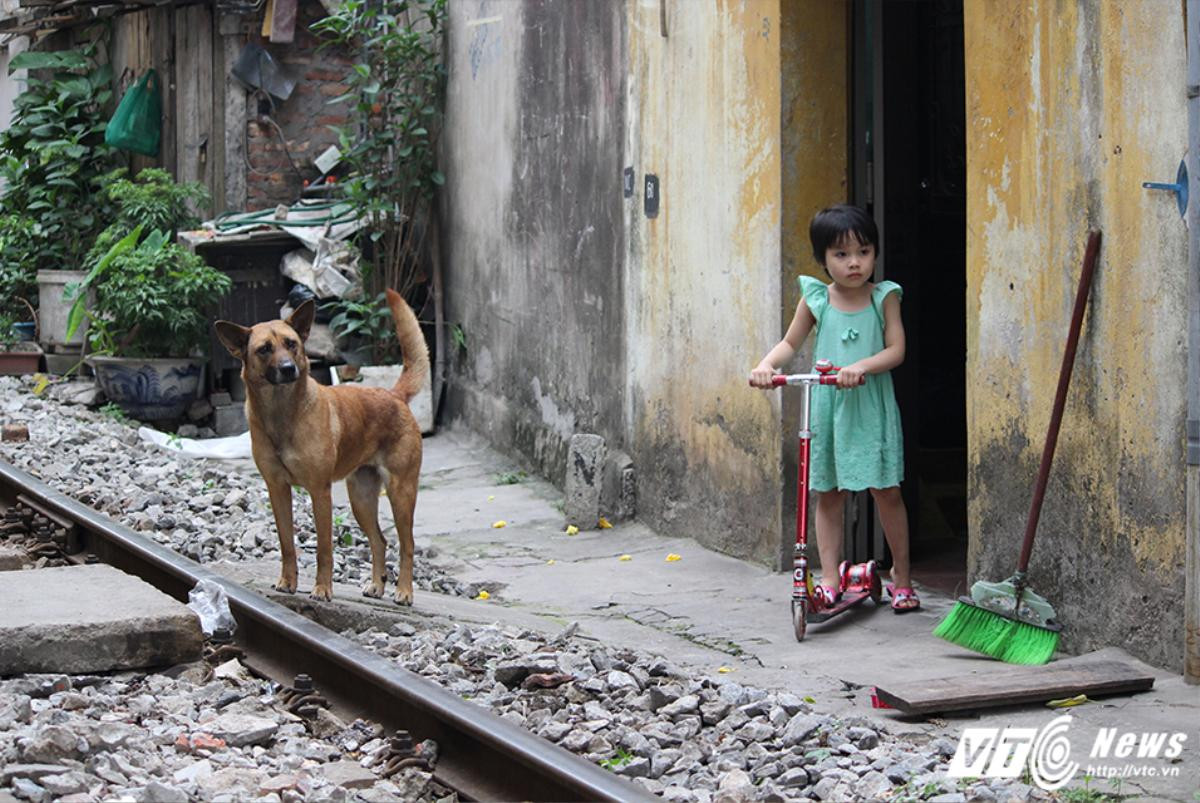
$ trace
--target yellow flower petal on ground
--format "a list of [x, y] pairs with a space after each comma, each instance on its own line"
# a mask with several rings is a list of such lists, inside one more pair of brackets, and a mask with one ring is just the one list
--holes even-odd
[[614, 526], [605, 518], [601, 517], [598, 522], [598, 527], [601, 529], [610, 529]]
[[46, 375], [38, 373], [34, 375], [35, 385], [33, 391], [34, 395], [40, 396], [50, 384], [50, 380]]
[[576, 535], [579, 531], [578, 527], [574, 525], [568, 525], [565, 530], [565, 533], [570, 536]]
[[806, 696], [802, 698], [804, 702], [809, 703], [814, 703], [817, 701], [811, 696]]
[[476, 599], [483, 600], [489, 600], [490, 596], [489, 592], [485, 590], [481, 590], [478, 595]]
[[493, 523], [492, 527], [497, 529], [506, 527], [508, 523], [504, 520], [499, 520]]
[[495, 499], [495, 495], [489, 495], [487, 498], [488, 501], [492, 501]]
[[725, 674], [733, 672], [734, 670], [733, 668], [726, 666], [720, 666], [717, 671], [721, 674]]
[[550, 559], [547, 561], [547, 565], [555, 565], [556, 561], [555, 559]]
[[671, 553], [666, 556], [666, 562], [673, 562], [681, 560], [681, 555], [675, 553]]
[[624, 554], [619, 557], [620, 562], [621, 561], [630, 561], [632, 560], [632, 556], [628, 554]]

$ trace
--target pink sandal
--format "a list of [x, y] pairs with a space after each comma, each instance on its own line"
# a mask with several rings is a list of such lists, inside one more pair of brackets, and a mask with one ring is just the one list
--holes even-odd
[[892, 598], [891, 607], [894, 613], [901, 614], [918, 610], [921, 604], [916, 592], [912, 587], [897, 587], [889, 583], [887, 586], [888, 595]]
[[814, 588], [814, 596], [819, 596], [824, 607], [833, 607], [839, 600], [841, 595], [838, 590], [828, 586], [823, 585], [819, 585]]

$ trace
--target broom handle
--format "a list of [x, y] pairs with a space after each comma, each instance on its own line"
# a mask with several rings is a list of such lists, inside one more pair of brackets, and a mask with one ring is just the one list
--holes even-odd
[[1018, 575], [1023, 576], [1027, 570], [1058, 436], [1077, 347], [1101, 239], [1100, 231], [1091, 231], [1087, 244], [1077, 292], [1052, 413], [1034, 492], [1017, 569]]

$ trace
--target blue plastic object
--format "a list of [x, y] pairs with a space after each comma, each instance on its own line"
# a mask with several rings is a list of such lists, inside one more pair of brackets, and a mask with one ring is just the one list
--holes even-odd
[[1188, 204], [1188, 173], [1185, 161], [1181, 160], [1178, 170], [1175, 183], [1143, 182], [1143, 188], [1165, 190], [1176, 193], [1177, 204], [1181, 216], [1185, 216]]

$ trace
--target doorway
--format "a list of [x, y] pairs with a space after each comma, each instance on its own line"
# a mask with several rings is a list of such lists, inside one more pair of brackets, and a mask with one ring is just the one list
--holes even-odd
[[[902, 311], [907, 343], [905, 364], [892, 372], [905, 435], [905, 480], [902, 487], [909, 514], [914, 578], [922, 585], [964, 594], [967, 540], [966, 477], [966, 226], [965, 85], [963, 39], [963, 0], [854, 0], [851, 8], [853, 33], [850, 154], [852, 201], [868, 209], [880, 227], [881, 255], [876, 278], [897, 281], [904, 290]], [[880, 559], [890, 567], [890, 558], [868, 494], [861, 493], [851, 503], [854, 515], [848, 516], [846, 554], [852, 560]]]

